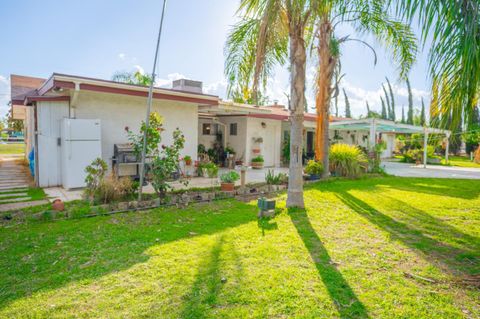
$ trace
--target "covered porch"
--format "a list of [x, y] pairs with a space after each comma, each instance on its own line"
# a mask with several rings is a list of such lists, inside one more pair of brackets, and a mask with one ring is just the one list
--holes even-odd
[[[368, 133], [367, 145], [368, 149], [373, 149], [380, 139], [387, 143], [387, 154], [381, 154], [384, 155], [388, 155], [388, 153], [392, 153], [395, 146], [395, 136], [398, 134], [421, 134], [424, 136], [423, 143], [423, 166], [427, 168], [427, 147], [429, 134], [438, 134], [446, 136], [446, 150], [445, 159], [448, 164], [449, 143], [448, 140], [451, 134], [451, 131], [423, 126], [418, 126], [398, 123], [386, 120], [373, 118], [365, 118], [367, 119], [349, 120], [338, 122], [334, 122], [330, 123], [330, 129], [338, 131], [363, 131]], [[390, 156], [381, 156], [385, 158]]]

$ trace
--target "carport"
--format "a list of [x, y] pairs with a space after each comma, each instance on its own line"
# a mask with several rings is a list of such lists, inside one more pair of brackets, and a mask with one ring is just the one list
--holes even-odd
[[377, 143], [379, 133], [402, 134], [424, 134], [424, 149], [423, 164], [426, 169], [427, 162], [427, 154], [428, 134], [441, 134], [446, 136], [446, 148], [445, 159], [448, 164], [449, 142], [448, 140], [452, 131], [424, 126], [419, 126], [397, 123], [393, 121], [373, 118], [365, 118], [367, 119], [349, 120], [330, 123], [330, 129], [341, 131], [350, 131], [354, 130], [361, 131], [369, 131], [369, 148], [372, 149]]

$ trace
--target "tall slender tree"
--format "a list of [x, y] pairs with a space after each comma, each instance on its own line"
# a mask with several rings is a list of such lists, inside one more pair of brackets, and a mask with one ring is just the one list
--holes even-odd
[[[341, 46], [348, 41], [355, 41], [367, 45], [374, 53], [374, 63], [376, 63], [376, 54], [372, 47], [360, 39], [354, 39], [349, 36], [338, 38], [335, 33], [337, 26], [347, 24], [354, 27], [359, 34], [371, 34], [382, 44], [393, 53], [393, 57], [400, 67], [401, 76], [405, 76], [414, 62], [417, 48], [415, 37], [409, 26], [391, 18], [387, 1], [379, 0], [363, 0], [355, 1], [333, 0], [317, 0], [318, 17], [314, 34], [317, 39], [316, 51], [318, 60], [317, 89], [316, 99], [317, 121], [315, 148], [315, 158], [323, 163], [324, 167], [329, 167], [328, 159], [329, 143], [329, 108], [332, 89], [332, 79], [335, 66], [339, 59]], [[325, 175], [328, 175], [328, 170], [325, 170]]]
[[382, 88], [384, 92], [386, 105], [387, 107], [387, 115], [386, 119], [390, 120], [392, 117], [390, 97], [389, 94], [388, 94], [384, 84], [382, 84]]
[[380, 96], [382, 108], [381, 113], [381, 118], [383, 119], [387, 119], [387, 113], [386, 108], [385, 101], [382, 96], [381, 98]]
[[371, 117], [371, 112], [370, 107], [368, 101], [366, 101], [366, 105], [367, 113], [366, 117], [369, 118]]
[[413, 115], [414, 117], [413, 102], [413, 96], [409, 80], [407, 77], [406, 81], [408, 93], [408, 105], [407, 120], [407, 124], [409, 124], [413, 125], [414, 124]]
[[345, 116], [346, 118], [350, 118], [352, 117], [351, 113], [351, 109], [349, 100], [347, 95], [345, 89], [343, 89], [344, 98], [345, 102]]
[[304, 207], [302, 165], [303, 125], [305, 106], [306, 58], [306, 34], [311, 28], [317, 17], [317, 0], [240, 0], [239, 12], [242, 19], [233, 28], [227, 39], [225, 72], [229, 85], [228, 91], [250, 92], [255, 102], [258, 93], [265, 85], [275, 65], [285, 65], [288, 61], [288, 68], [290, 72], [290, 101], [289, 105], [290, 115], [289, 119], [291, 127], [290, 137], [289, 183], [288, 188], [287, 207]]
[[389, 119], [393, 121], [397, 120], [396, 119], [395, 108], [395, 98], [391, 83], [390, 82], [388, 78], [389, 77], [386, 77], [387, 83], [389, 89], [390, 97], [390, 114]]
[[402, 104], [402, 115], [401, 122], [402, 124], [406, 124], [405, 115], [404, 107]]
[[408, 19], [417, 19], [421, 27], [422, 39], [424, 43], [433, 39], [430, 47], [429, 54], [430, 77], [432, 81], [432, 92], [437, 91], [436, 107], [434, 117], [438, 122], [440, 114], [453, 114], [453, 116], [442, 116], [442, 123], [448, 123], [450, 128], [456, 129], [463, 119], [468, 121], [480, 95], [480, 1], [476, 0], [405, 0], [396, 2], [398, 6], [397, 11]]
[[421, 109], [420, 118], [420, 122], [421, 126], [424, 126], [426, 124], [426, 120], [425, 107], [424, 100], [422, 96], [421, 101], [421, 105], [422, 105]]

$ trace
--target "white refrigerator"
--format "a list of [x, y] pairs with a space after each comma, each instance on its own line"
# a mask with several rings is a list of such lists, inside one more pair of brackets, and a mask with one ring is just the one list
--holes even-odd
[[62, 125], [62, 139], [61, 143], [62, 153], [62, 183], [64, 188], [69, 189], [85, 187], [85, 179], [86, 175], [85, 170], [86, 166], [90, 165], [93, 160], [102, 156], [101, 151], [101, 124], [99, 119], [72, 119], [64, 118]]

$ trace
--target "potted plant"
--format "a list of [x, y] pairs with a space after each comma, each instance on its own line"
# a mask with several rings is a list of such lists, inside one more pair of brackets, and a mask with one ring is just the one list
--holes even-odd
[[221, 191], [234, 191], [235, 182], [240, 178], [239, 174], [235, 171], [232, 171], [225, 173], [220, 176], [221, 184]]
[[190, 166], [192, 164], [192, 160], [191, 156], [188, 156], [188, 155], [184, 157], [184, 161], [186, 166]]
[[308, 174], [308, 179], [311, 180], [319, 180], [324, 170], [322, 163], [313, 160], [309, 160], [305, 168], [305, 173]]
[[252, 168], [257, 169], [262, 169], [264, 164], [264, 159], [262, 155], [258, 155], [251, 160], [252, 164]]

